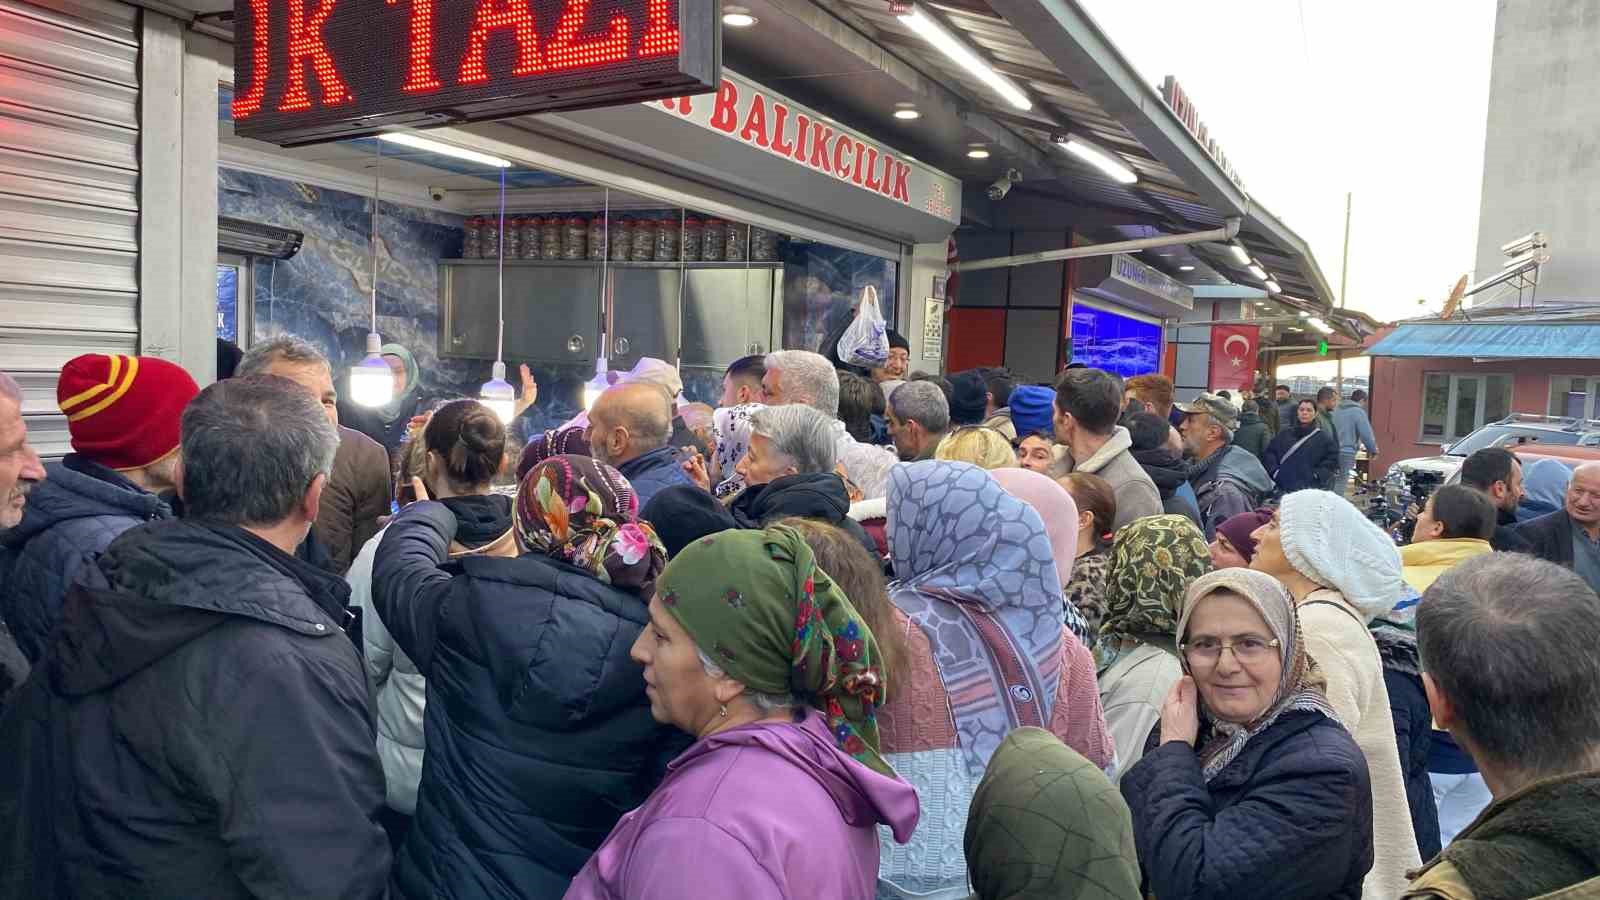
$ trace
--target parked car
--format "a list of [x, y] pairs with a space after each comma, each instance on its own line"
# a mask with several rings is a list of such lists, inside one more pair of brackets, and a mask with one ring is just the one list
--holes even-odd
[[1483, 426], [1457, 442], [1443, 446], [1439, 455], [1401, 460], [1390, 466], [1383, 480], [1383, 499], [1390, 509], [1403, 510], [1419, 499], [1412, 487], [1417, 483], [1437, 485], [1454, 482], [1465, 459], [1479, 449], [1494, 446], [1514, 448], [1520, 453], [1531, 446], [1600, 448], [1600, 420], [1584, 420], [1528, 414], [1514, 414], [1506, 418]]

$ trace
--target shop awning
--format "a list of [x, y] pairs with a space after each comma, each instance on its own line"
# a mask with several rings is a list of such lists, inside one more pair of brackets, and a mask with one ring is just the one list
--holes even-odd
[[1367, 351], [1368, 356], [1401, 357], [1442, 357], [1510, 359], [1571, 359], [1600, 357], [1600, 324], [1577, 323], [1561, 324], [1437, 323], [1439, 324], [1402, 324]]

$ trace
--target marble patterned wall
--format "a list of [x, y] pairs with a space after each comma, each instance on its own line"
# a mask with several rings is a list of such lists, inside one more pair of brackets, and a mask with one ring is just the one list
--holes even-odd
[[[219, 211], [221, 215], [295, 229], [305, 234], [301, 251], [288, 261], [256, 260], [253, 273], [254, 336], [258, 340], [289, 332], [319, 345], [334, 364], [342, 391], [345, 371], [364, 355], [372, 284], [371, 198], [303, 183], [227, 169], [219, 169]], [[436, 260], [460, 256], [463, 233], [463, 216], [384, 202], [379, 217], [377, 299], [378, 329], [385, 342], [401, 343], [412, 351], [421, 367], [424, 398], [438, 400], [474, 395], [490, 375], [490, 362], [440, 358]], [[849, 312], [864, 285], [875, 284], [885, 302], [884, 315], [893, 320], [896, 262], [817, 244], [795, 243], [784, 248], [784, 345], [816, 349], [830, 325]], [[559, 425], [579, 412], [584, 381], [592, 376], [592, 367], [541, 365], [532, 368], [540, 387], [538, 404], [518, 424], [518, 431], [528, 435]], [[684, 369], [683, 378], [688, 400], [715, 404], [721, 393], [721, 371]]]

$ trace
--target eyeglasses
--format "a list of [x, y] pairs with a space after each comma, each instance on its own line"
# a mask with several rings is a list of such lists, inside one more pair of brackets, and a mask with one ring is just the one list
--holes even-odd
[[1257, 636], [1245, 636], [1232, 641], [1204, 638], [1181, 644], [1180, 648], [1192, 666], [1202, 665], [1206, 667], [1214, 666], [1219, 660], [1223, 650], [1231, 650], [1239, 664], [1250, 665], [1263, 661], [1281, 645], [1277, 639], [1267, 639]]

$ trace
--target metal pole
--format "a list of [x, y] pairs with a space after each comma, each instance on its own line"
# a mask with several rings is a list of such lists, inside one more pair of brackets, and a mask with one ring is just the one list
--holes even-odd
[[1198, 243], [1228, 241], [1237, 236], [1241, 220], [1229, 218], [1224, 227], [1207, 231], [1132, 240], [1011, 256], [960, 262], [951, 269], [959, 273], [1031, 264], [1092, 257]]
[[[1344, 310], [1346, 303], [1346, 292], [1348, 276], [1349, 249], [1353, 192], [1347, 192], [1346, 217], [1345, 223], [1339, 304], [1339, 309]], [[1343, 370], [1344, 354], [1336, 355], [1336, 390], [1341, 398], [1344, 396], [1343, 387]]]

